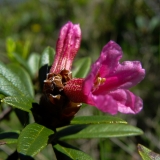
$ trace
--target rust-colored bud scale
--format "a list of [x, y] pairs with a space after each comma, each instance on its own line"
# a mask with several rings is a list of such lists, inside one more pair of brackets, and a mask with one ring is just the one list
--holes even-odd
[[63, 89], [67, 82], [71, 80], [72, 79], [72, 75], [70, 71], [64, 69], [58, 74], [51, 73], [47, 74], [47, 77], [45, 81], [44, 82], [43, 93], [44, 93], [40, 100], [40, 104], [44, 111], [44, 117], [42, 114], [42, 121], [46, 121], [44, 122], [48, 125], [56, 128], [57, 127], [63, 126], [67, 124], [69, 124], [70, 121], [74, 116], [80, 108], [81, 104], [82, 103], [75, 103], [70, 100], [65, 94]]

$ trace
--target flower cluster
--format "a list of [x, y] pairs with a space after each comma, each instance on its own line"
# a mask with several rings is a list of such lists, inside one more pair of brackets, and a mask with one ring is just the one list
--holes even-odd
[[143, 79], [145, 75], [145, 71], [142, 67], [140, 61], [127, 61], [120, 63], [119, 61], [122, 57], [123, 52], [120, 46], [113, 41], [108, 42], [103, 48], [101, 52], [100, 56], [97, 60], [92, 66], [90, 72], [86, 78], [72, 78], [71, 71], [72, 63], [77, 52], [80, 46], [81, 38], [81, 31], [79, 25], [69, 22], [63, 26], [60, 32], [56, 47], [56, 52], [55, 59], [46, 80], [44, 82], [44, 95], [41, 99], [41, 104], [46, 104], [47, 102], [49, 107], [53, 109], [57, 116], [57, 121], [59, 120], [64, 121], [72, 119], [74, 115], [79, 109], [81, 103], [86, 103], [96, 107], [100, 110], [107, 113], [114, 114], [118, 112], [125, 113], [129, 113], [136, 114], [142, 109], [143, 105], [141, 98], [135, 95], [127, 89], [136, 85]]

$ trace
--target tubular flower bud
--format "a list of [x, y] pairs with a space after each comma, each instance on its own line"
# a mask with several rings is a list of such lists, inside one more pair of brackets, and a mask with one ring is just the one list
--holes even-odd
[[80, 46], [81, 38], [81, 30], [78, 24], [72, 24], [72, 22], [69, 22], [63, 26], [60, 31], [59, 37], [56, 46], [56, 53], [54, 62], [50, 70], [50, 73], [59, 73], [62, 69], [70, 70], [72, 66], [72, 63], [77, 52]]

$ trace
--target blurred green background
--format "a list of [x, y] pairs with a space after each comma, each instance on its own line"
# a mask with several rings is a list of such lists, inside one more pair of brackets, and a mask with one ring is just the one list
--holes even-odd
[[[160, 74], [159, 70], [160, 66], [160, 0], [123, 0], [119, 1], [115, 0], [41, 0], [0, 0], [0, 50], [1, 60], [7, 64], [12, 57], [8, 58], [7, 53], [14, 51], [21, 55], [26, 59], [34, 52], [41, 54], [45, 47], [50, 46], [55, 48], [56, 41], [58, 36], [59, 30], [66, 22], [70, 20], [74, 23], [79, 23], [82, 30], [82, 38], [81, 47], [76, 58], [77, 59], [87, 56], [91, 57], [93, 62], [98, 57], [103, 46], [110, 40], [115, 40], [122, 48], [124, 53], [123, 60], [137, 60], [141, 61], [143, 66], [146, 70], [146, 77], [140, 84], [132, 89], [134, 93], [140, 96], [144, 101], [144, 109], [137, 115], [125, 115], [119, 114], [118, 116], [123, 118], [131, 124], [140, 128], [144, 131], [144, 135], [137, 137], [119, 138], [95, 140], [79, 140], [71, 143], [73, 143], [78, 146], [84, 151], [91, 155], [95, 159], [108, 160], [122, 159], [135, 160], [139, 160], [140, 158], [137, 151], [137, 144], [140, 143], [158, 153], [160, 149], [160, 81]], [[50, 146], [37, 156], [37, 159], [44, 160], [53, 159], [53, 154]], [[3, 123], [1, 122], [0, 127], [1, 131], [8, 128], [17, 129], [19, 125], [16, 118], [15, 121], [11, 126], [8, 118]], [[0, 147], [0, 160], [8, 154], [12, 153], [12, 146]], [[90, 107], [86, 107], [78, 114], [101, 114]], [[6, 46], [10, 44], [13, 47], [7, 48]]]

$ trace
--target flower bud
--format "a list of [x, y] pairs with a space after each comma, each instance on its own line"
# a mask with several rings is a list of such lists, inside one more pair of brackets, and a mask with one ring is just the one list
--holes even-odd
[[50, 70], [50, 73], [56, 73], [56, 74], [60, 72], [60, 71], [64, 69], [66, 70], [70, 70], [72, 66], [72, 63], [77, 52], [80, 46], [81, 36], [81, 30], [78, 24], [73, 24], [70, 22], [69, 22], [66, 24], [61, 28], [59, 36], [57, 41], [56, 48], [56, 53], [54, 62]]

